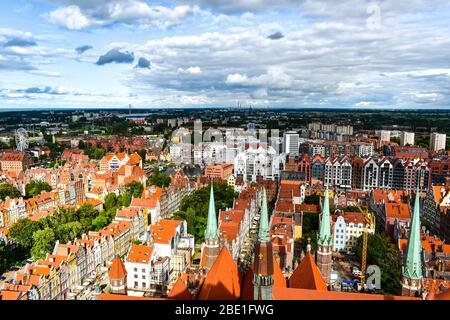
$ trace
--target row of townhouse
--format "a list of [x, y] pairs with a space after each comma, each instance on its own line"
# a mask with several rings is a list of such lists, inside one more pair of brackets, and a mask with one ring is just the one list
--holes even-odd
[[17, 299], [61, 300], [68, 299], [77, 299], [85, 287], [92, 284], [92, 282], [101, 271], [108, 266], [115, 256], [125, 256], [133, 240], [144, 240], [146, 227], [143, 211], [135, 208], [125, 208], [118, 211], [115, 220], [109, 225], [97, 232], [90, 232], [67, 244], [56, 243], [53, 252], [47, 255], [45, 259], [37, 261], [31, 265], [27, 265], [24, 269], [16, 273], [13, 285], [3, 288], [1, 295], [17, 295]]
[[250, 235], [250, 230], [257, 225], [258, 213], [261, 206], [262, 195], [261, 194], [261, 189], [248, 186], [245, 190], [244, 189], [234, 201], [233, 208], [219, 211], [219, 220], [218, 224], [219, 232], [219, 236], [224, 246], [226, 246], [234, 260], [237, 261], [244, 247], [244, 242]]
[[245, 181], [253, 182], [257, 182], [259, 177], [261, 177], [266, 180], [278, 180], [285, 163], [285, 154], [279, 154], [272, 146], [264, 147], [261, 145], [256, 148], [249, 146], [245, 151], [238, 153], [234, 159], [234, 173], [236, 177]]
[[439, 235], [443, 239], [447, 241], [450, 241], [450, 235], [446, 229], [446, 223], [449, 219], [447, 212], [449, 211], [450, 207], [450, 186], [440, 185], [434, 185], [428, 191], [423, 201], [423, 219], [428, 223], [431, 233], [435, 235]]
[[404, 190], [393, 190], [375, 189], [370, 192], [368, 204], [375, 214], [378, 219], [377, 222], [387, 235], [394, 239], [407, 238], [411, 221], [411, 192]]
[[387, 157], [377, 158], [373, 157], [365, 158], [344, 156], [342, 157], [331, 157], [325, 158], [319, 155], [317, 155], [312, 158], [304, 154], [296, 158], [288, 159], [285, 170], [294, 171], [303, 173], [303, 180], [312, 183], [315, 181], [321, 181], [324, 185], [340, 189], [350, 189], [368, 191], [378, 188], [386, 189], [409, 190], [414, 190], [419, 182], [420, 191], [427, 191], [431, 185], [431, 182], [438, 179], [437, 175], [449, 175], [449, 171], [441, 172], [433, 171], [433, 160], [419, 159], [406, 159]]
[[170, 174], [171, 181], [170, 185], [163, 189], [159, 200], [160, 208], [160, 213], [162, 218], [169, 218], [170, 214], [179, 210], [180, 205], [183, 198], [188, 195], [192, 193], [196, 190], [195, 185], [183, 172], [182, 170], [178, 170], [178, 171], [171, 175]]
[[366, 222], [364, 214], [360, 212], [340, 212], [337, 214], [332, 216], [332, 225], [331, 229], [333, 234], [333, 251], [345, 251], [348, 253], [352, 252], [353, 247], [356, 243], [358, 238], [361, 236], [366, 228], [369, 234], [375, 234], [375, 218], [373, 215], [370, 222]]
[[37, 196], [29, 199], [17, 198], [12, 199], [8, 197], [2, 202], [0, 202], [0, 227], [9, 228], [19, 220], [25, 218], [40, 214], [44, 211], [51, 210], [59, 206], [72, 205], [76, 205], [77, 201], [85, 199], [82, 190], [82, 182], [79, 181], [63, 187], [61, 186], [54, 190], [47, 192], [43, 192]]

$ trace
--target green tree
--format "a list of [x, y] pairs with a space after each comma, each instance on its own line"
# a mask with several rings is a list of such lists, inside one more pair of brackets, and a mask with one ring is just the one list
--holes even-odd
[[4, 201], [6, 197], [15, 198], [20, 197], [21, 195], [21, 194], [13, 185], [9, 184], [0, 184], [0, 199]]
[[105, 201], [104, 204], [105, 210], [108, 210], [115, 207], [117, 204], [117, 195], [114, 193], [110, 193], [105, 197]]
[[142, 195], [144, 188], [142, 183], [138, 181], [133, 181], [125, 186], [126, 191], [132, 195], [132, 197], [136, 198], [140, 198]]
[[117, 203], [117, 206], [120, 207], [128, 207], [131, 203], [132, 196], [131, 193], [127, 192], [126, 192], [119, 196]]
[[55, 232], [54, 232], [57, 240], [58, 240], [62, 243], [67, 243], [77, 237], [81, 235], [83, 230], [83, 227], [80, 222], [76, 221], [72, 221], [74, 222], [68, 222], [68, 223], [57, 226], [56, 225]]
[[38, 195], [43, 191], [47, 191], [47, 192], [52, 190], [52, 188], [47, 182], [41, 181], [37, 181], [33, 180], [28, 184], [26, 185], [25, 190], [26, 196], [27, 198], [34, 197]]
[[188, 208], [186, 212], [185, 219], [187, 223], [187, 232], [190, 234], [195, 235], [196, 233], [196, 227], [195, 229], [196, 223], [196, 214], [194, 209], [192, 208]]
[[304, 203], [307, 204], [317, 204], [317, 206], [320, 202], [320, 197], [321, 196], [313, 194], [315, 195], [310, 195], [305, 197]]
[[167, 174], [160, 172], [158, 168], [155, 168], [155, 169], [152, 174], [148, 179], [148, 184], [153, 185], [155, 185], [159, 187], [167, 187], [169, 186], [171, 182], [171, 178]]
[[38, 230], [33, 234], [33, 238], [34, 244], [31, 251], [32, 256], [36, 259], [44, 259], [46, 256], [46, 254], [52, 252], [55, 242], [55, 235], [52, 229], [48, 228], [43, 229], [45, 230]]
[[81, 206], [80, 207], [77, 211], [79, 218], [79, 220], [83, 227], [83, 231], [89, 231], [92, 226], [92, 221], [98, 216], [98, 212], [92, 205], [88, 204], [85, 204]]
[[[391, 243], [388, 237], [384, 234], [368, 234], [367, 256], [366, 261], [367, 265], [376, 265], [380, 267], [381, 273], [381, 289], [379, 293], [386, 294], [391, 294], [398, 295], [400, 292], [401, 268], [398, 258], [399, 257], [399, 253], [395, 245]], [[360, 236], [357, 241], [357, 242], [353, 248], [353, 252], [355, 252], [357, 258], [361, 263], [362, 251], [362, 236]]]
[[97, 217], [92, 221], [92, 224], [96, 231], [98, 231], [104, 228], [109, 223], [107, 217], [102, 215], [101, 215]]
[[11, 237], [14, 241], [22, 246], [27, 249], [30, 250], [34, 243], [33, 234], [37, 231], [42, 229], [42, 226], [40, 222], [34, 221], [27, 219], [20, 219], [10, 228], [9, 232]]

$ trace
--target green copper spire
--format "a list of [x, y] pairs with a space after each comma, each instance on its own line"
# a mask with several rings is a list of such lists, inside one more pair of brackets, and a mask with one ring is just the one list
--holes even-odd
[[262, 189], [262, 204], [261, 208], [260, 221], [258, 239], [261, 242], [268, 242], [270, 241], [269, 230], [269, 223], [268, 212], [266, 195], [266, 191], [264, 187]]
[[207, 227], [205, 233], [205, 239], [217, 239], [218, 237], [218, 233], [217, 220], [215, 206], [214, 198], [213, 183], [211, 183], [211, 188], [209, 205], [208, 214]]
[[328, 187], [327, 185], [326, 189], [323, 207], [322, 217], [320, 227], [320, 232], [318, 242], [319, 245], [326, 246], [331, 245], [331, 228], [330, 221], [329, 200], [329, 196]]
[[419, 187], [417, 187], [413, 214], [410, 229], [407, 249], [406, 256], [403, 267], [403, 276], [413, 279], [420, 279], [423, 277], [422, 272], [422, 266], [421, 253], [422, 249], [420, 233], [420, 204]]

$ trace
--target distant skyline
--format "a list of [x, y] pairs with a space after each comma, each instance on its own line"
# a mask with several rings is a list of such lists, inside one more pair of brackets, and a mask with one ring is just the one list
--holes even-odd
[[235, 107], [238, 103], [257, 108], [316, 108], [393, 109], [450, 109], [450, 0], [425, 1], [421, 0], [402, 1], [328, 0], [254, 0], [250, 1], [192, 0], [157, 1], [131, 0], [6, 0], [0, 2], [0, 110], [56, 108], [127, 108], [130, 103], [134, 108], [195, 107]]

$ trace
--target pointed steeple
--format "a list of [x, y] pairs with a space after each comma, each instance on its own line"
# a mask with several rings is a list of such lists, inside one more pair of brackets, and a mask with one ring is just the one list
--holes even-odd
[[321, 245], [326, 246], [331, 244], [331, 229], [330, 220], [329, 199], [329, 194], [328, 187], [327, 185], [326, 189], [323, 207], [322, 217], [320, 227], [320, 231], [319, 235], [318, 244]]
[[217, 219], [214, 198], [213, 183], [211, 183], [211, 188], [209, 206], [208, 212], [207, 227], [205, 233], [205, 239], [216, 239], [220, 236], [218, 234]]
[[406, 257], [403, 267], [403, 276], [412, 279], [423, 279], [422, 269], [422, 265], [421, 254], [422, 248], [420, 232], [420, 205], [419, 186], [417, 186], [414, 208], [411, 224], [407, 248]]
[[270, 241], [269, 232], [269, 224], [268, 211], [267, 204], [266, 191], [264, 187], [262, 189], [262, 204], [261, 208], [260, 221], [258, 239], [261, 242], [268, 242]]

